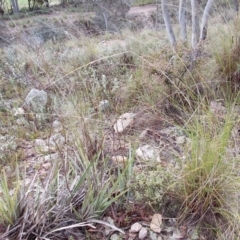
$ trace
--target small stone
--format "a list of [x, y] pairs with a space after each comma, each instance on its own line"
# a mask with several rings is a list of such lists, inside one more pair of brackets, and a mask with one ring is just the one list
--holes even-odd
[[135, 223], [131, 226], [130, 232], [135, 233], [139, 232], [141, 230], [142, 226], [140, 223], [137, 222]]
[[133, 121], [135, 115], [132, 113], [126, 113], [122, 115], [121, 115], [117, 121], [114, 125], [114, 129], [115, 133], [121, 133], [134, 122]]
[[45, 163], [43, 165], [42, 163], [42, 167], [46, 170], [49, 170], [51, 167], [51, 163]]
[[24, 115], [25, 114], [25, 110], [24, 109], [20, 107], [20, 108], [15, 109], [14, 116], [16, 117], [20, 115]]
[[145, 239], [147, 237], [148, 231], [147, 229], [143, 227], [143, 229], [142, 227], [140, 231], [139, 232], [139, 239]]
[[42, 90], [35, 89], [31, 89], [27, 96], [26, 96], [25, 100], [27, 104], [31, 109], [33, 112], [38, 113], [43, 113], [46, 108], [48, 101], [48, 96], [47, 92], [46, 92]]
[[149, 236], [151, 240], [158, 240], [158, 238], [157, 234], [151, 231], [150, 232], [150, 236]]
[[141, 147], [139, 147], [136, 151], [136, 155], [141, 158], [145, 160], [156, 160], [157, 162], [161, 162], [159, 154], [156, 148], [153, 147], [149, 145], [145, 145]]
[[55, 120], [52, 124], [53, 130], [54, 132], [58, 132], [62, 131], [63, 127], [61, 122], [59, 120]]

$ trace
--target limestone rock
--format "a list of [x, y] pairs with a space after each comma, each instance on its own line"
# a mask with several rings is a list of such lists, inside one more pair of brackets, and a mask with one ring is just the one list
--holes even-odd
[[63, 130], [63, 126], [61, 122], [59, 120], [55, 120], [52, 124], [53, 131], [56, 133], [61, 132]]
[[139, 232], [142, 228], [142, 225], [139, 223], [137, 222], [133, 224], [130, 229], [130, 232], [135, 233]]
[[161, 162], [159, 155], [159, 153], [157, 149], [149, 145], [145, 145], [141, 147], [139, 147], [136, 151], [136, 155], [141, 158], [145, 160], [156, 160], [157, 162]]
[[149, 236], [151, 240], [158, 240], [158, 238], [157, 234], [151, 231], [150, 232], [150, 236]]
[[147, 228], [143, 228], [145, 227], [141, 228], [140, 232], [139, 230], [139, 236], [138, 234], [139, 239], [145, 239], [147, 236], [148, 232]]
[[24, 109], [20, 107], [20, 108], [15, 109], [14, 114], [15, 117], [24, 115], [25, 114], [25, 110]]
[[28, 94], [25, 99], [26, 103], [30, 108], [33, 112], [38, 113], [43, 113], [46, 109], [46, 108], [48, 101], [48, 96], [47, 92], [46, 92], [42, 90], [35, 89], [31, 89], [29, 93]]
[[134, 122], [133, 121], [135, 115], [132, 113], [124, 113], [123, 116], [122, 114], [114, 125], [114, 129], [115, 133], [121, 133]]

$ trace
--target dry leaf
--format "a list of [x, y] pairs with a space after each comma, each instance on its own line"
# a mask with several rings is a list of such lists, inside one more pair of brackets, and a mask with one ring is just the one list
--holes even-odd
[[150, 224], [150, 228], [153, 232], [160, 233], [161, 231], [162, 219], [162, 215], [160, 214], [154, 214], [152, 218], [152, 220]]

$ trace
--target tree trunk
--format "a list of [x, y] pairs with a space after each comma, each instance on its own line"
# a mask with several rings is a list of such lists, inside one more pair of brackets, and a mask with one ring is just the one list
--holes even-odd
[[166, 0], [162, 0], [161, 4], [163, 15], [163, 17], [167, 33], [169, 40], [173, 49], [175, 48], [176, 40], [172, 27], [170, 20], [170, 18], [167, 5], [166, 2]]
[[199, 13], [198, 9], [199, 9], [200, 0], [196, 1], [198, 0], [191, 0], [192, 19], [192, 47], [194, 48], [197, 44], [199, 40], [200, 31], [199, 20]]
[[4, 10], [2, 6], [1, 5], [0, 3], [0, 15], [4, 16], [2, 15], [4, 15]]
[[239, 4], [238, 0], [234, 0], [234, 6], [237, 13], [238, 13], [239, 9]]
[[210, 13], [214, 0], [208, 0], [208, 1], [205, 7], [202, 19], [201, 27], [200, 36], [200, 41], [205, 40], [207, 36], [207, 25], [208, 19], [210, 15]]
[[18, 0], [11, 0], [11, 3], [13, 8], [13, 12], [16, 14], [18, 14], [19, 13]]
[[187, 33], [186, 16], [186, 0], [180, 0], [179, 5], [179, 16], [180, 32], [181, 40], [184, 42], [188, 41], [187, 40]]

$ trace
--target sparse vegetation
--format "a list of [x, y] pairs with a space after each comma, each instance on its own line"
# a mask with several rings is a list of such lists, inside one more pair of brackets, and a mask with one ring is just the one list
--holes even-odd
[[[170, 224], [169, 218], [175, 219], [171, 228], [186, 227], [193, 230], [195, 237], [188, 231], [185, 236], [189, 239], [238, 239], [240, 234], [239, 223], [239, 211], [240, 157], [239, 153], [240, 135], [240, 90], [239, 57], [240, 19], [237, 15], [228, 19], [223, 18], [223, 12], [230, 3], [224, 1], [214, 4], [213, 16], [209, 19], [208, 38], [199, 45], [194, 57], [189, 38], [187, 43], [178, 42], [173, 52], [163, 29], [156, 29], [148, 12], [145, 16], [135, 12], [137, 17], [131, 18], [131, 25], [126, 18], [124, 24], [117, 25], [115, 21], [124, 18], [130, 7], [129, 2], [125, 5], [101, 5], [96, 14], [92, 11], [97, 7], [83, 1], [50, 8], [46, 15], [32, 13], [26, 18], [4, 16], [0, 23], [0, 165], [0, 239], [109, 239], [113, 229], [123, 239], [127, 239], [131, 223], [147, 221], [154, 212], [161, 213], [164, 221], [163, 230]], [[29, 104], [26, 97], [32, 89], [46, 92], [47, 98], [45, 107], [38, 111], [34, 109], [34, 102]], [[120, 115], [129, 113], [131, 123], [121, 132], [115, 126]], [[139, 18], [144, 18], [144, 28], [129, 29], [128, 26], [138, 26]], [[156, 4], [156, 1], [134, 1], [134, 5]], [[176, 20], [175, 10], [170, 9], [171, 17]], [[111, 12], [105, 20], [100, 15]], [[180, 27], [173, 25], [176, 34]], [[97, 17], [101, 24], [96, 24]], [[46, 101], [40, 97], [40, 102]]]

